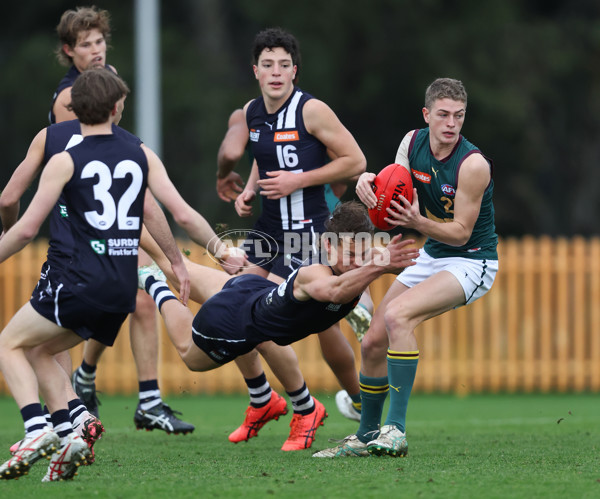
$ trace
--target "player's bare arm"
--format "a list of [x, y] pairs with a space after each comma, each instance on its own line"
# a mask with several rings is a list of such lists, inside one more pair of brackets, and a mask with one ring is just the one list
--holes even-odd
[[3, 231], [5, 232], [17, 222], [20, 205], [20, 199], [24, 193], [41, 171], [46, 137], [46, 129], [44, 128], [35, 137], [30, 145], [26, 156], [16, 169], [0, 195], [0, 218], [2, 222]]
[[418, 251], [414, 246], [415, 240], [402, 240], [402, 235], [397, 235], [390, 242], [386, 248], [374, 248], [365, 254], [365, 262], [361, 266], [347, 271], [339, 275], [333, 275], [330, 268], [323, 265], [313, 265], [300, 268], [294, 284], [294, 296], [300, 300], [307, 300], [311, 298], [321, 302], [347, 303], [365, 290], [368, 285], [384, 273], [395, 272], [415, 264], [413, 260], [418, 257]]
[[161, 203], [169, 210], [177, 224], [183, 228], [194, 242], [204, 247], [219, 260], [228, 261], [224, 269], [229, 273], [235, 273], [248, 263], [245, 257], [228, 253], [227, 246], [217, 237], [210, 225], [203, 216], [195, 210], [184, 200], [171, 181], [161, 160], [151, 149], [143, 145], [142, 146], [148, 160], [148, 184], [152, 192]]
[[248, 181], [243, 191], [235, 200], [235, 207], [236, 211], [240, 217], [247, 217], [252, 215], [252, 204], [256, 196], [259, 186], [258, 187], [259, 175], [258, 166], [256, 160], [254, 160]]
[[302, 188], [315, 185], [321, 185], [338, 181], [347, 181], [364, 172], [366, 168], [366, 159], [351, 133], [346, 129], [332, 110], [323, 102], [316, 99], [311, 99], [303, 106], [303, 117], [307, 131], [325, 145], [335, 159], [319, 168], [297, 174], [287, 171], [281, 171], [267, 172], [269, 179], [263, 179], [258, 182], [261, 188], [261, 195], [265, 196], [270, 199], [278, 199]]
[[146, 189], [144, 204], [144, 224], [149, 232], [171, 264], [171, 268], [179, 283], [180, 299], [185, 306], [189, 298], [190, 286], [190, 278], [188, 273], [181, 253], [179, 250], [163, 211], [156, 202], [149, 189]]
[[241, 109], [237, 109], [231, 115], [228, 122], [228, 129], [219, 149], [217, 157], [217, 173], [216, 188], [218, 196], [224, 201], [229, 202], [236, 199], [237, 195], [242, 192], [244, 183], [240, 175], [234, 171], [237, 164], [244, 155], [246, 146], [248, 141], [248, 129], [246, 124], [244, 111]]
[[77, 117], [73, 111], [69, 110], [68, 106], [70, 105], [71, 101], [71, 86], [62, 90], [58, 95], [53, 107], [53, 111], [56, 118], [56, 123], [70, 120], [77, 119]]
[[462, 246], [468, 241], [471, 235], [480, 210], [482, 197], [491, 180], [490, 166], [481, 154], [473, 154], [464, 161], [460, 169], [456, 193], [454, 201], [454, 216], [452, 220], [447, 222], [440, 222], [424, 217], [420, 213], [416, 189], [414, 189], [412, 206], [401, 196], [402, 205], [392, 200], [391, 204], [398, 212], [388, 209], [388, 221], [392, 224], [414, 229], [426, 236], [452, 246]]
[[55, 205], [65, 185], [73, 175], [74, 167], [71, 157], [68, 153], [62, 152], [52, 157], [42, 172], [38, 189], [29, 206], [21, 218], [4, 236], [0, 241], [0, 262], [4, 261], [13, 254], [19, 251], [35, 238], [42, 224]]

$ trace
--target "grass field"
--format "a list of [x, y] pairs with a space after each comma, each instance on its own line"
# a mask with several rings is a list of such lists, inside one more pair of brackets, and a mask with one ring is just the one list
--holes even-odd
[[[288, 453], [279, 450], [288, 433], [291, 414], [267, 424], [256, 439], [235, 445], [228, 442], [227, 435], [242, 421], [247, 398], [243, 396], [202, 396], [167, 399], [174, 409], [183, 411], [185, 420], [197, 425], [193, 435], [179, 436], [135, 430], [132, 420], [137, 401], [134, 397], [101, 397], [100, 416], [108, 431], [97, 445], [97, 463], [85, 468], [70, 482], [41, 484], [47, 461], [38, 461], [28, 476], [15, 481], [0, 481], [0, 498], [67, 497], [153, 498], [158, 497], [302, 497], [323, 498], [335, 497], [538, 498], [600, 498], [600, 395], [479, 395], [460, 398], [448, 395], [415, 395], [410, 400], [408, 433], [409, 456], [405, 458], [316, 459], [311, 457], [312, 452], [330, 446], [328, 438], [341, 438], [355, 431], [356, 424], [343, 418], [336, 410], [333, 395], [316, 395], [326, 406], [330, 415], [317, 433], [317, 438], [311, 450]], [[8, 447], [22, 436], [22, 422], [12, 398], [0, 397], [0, 445], [3, 450], [2, 460], [8, 458]]]

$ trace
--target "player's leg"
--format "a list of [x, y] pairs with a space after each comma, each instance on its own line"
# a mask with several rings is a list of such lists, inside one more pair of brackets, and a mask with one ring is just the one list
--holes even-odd
[[183, 305], [172, 292], [166, 283], [164, 274], [157, 268], [143, 267], [138, 268], [139, 284], [153, 299], [164, 321], [170, 339], [181, 358], [189, 369], [195, 371], [203, 371], [213, 369], [220, 366], [196, 346], [192, 339], [192, 325], [194, 317], [190, 309]]
[[[156, 429], [164, 430], [168, 433], [185, 434], [194, 431], [194, 426], [179, 419], [171, 408], [162, 401], [158, 383], [158, 326], [156, 312], [156, 307], [152, 298], [141, 289], [136, 296], [136, 309], [129, 317], [129, 327], [131, 347], [137, 370], [139, 387], [139, 402], [134, 415], [134, 423], [137, 429], [145, 429], [149, 431]], [[140, 249], [138, 260], [140, 266], [149, 265], [153, 262], [147, 253]]]
[[[389, 339], [389, 348], [387, 354], [388, 375], [390, 387], [390, 406], [386, 420], [377, 439], [368, 443], [368, 449], [372, 454], [406, 455], [407, 447], [405, 432], [407, 407], [416, 374], [419, 351], [414, 331], [416, 327], [424, 321], [483, 296], [490, 289], [495, 277], [497, 268], [494, 262], [490, 262], [459, 258], [453, 259], [444, 259], [444, 268], [439, 263], [433, 266], [433, 259], [424, 253], [418, 260], [430, 259], [430, 275], [407, 290], [401, 297], [389, 301], [385, 309], [384, 319]], [[405, 276], [401, 275], [398, 279], [407, 279], [405, 283], [410, 284], [410, 272]]]
[[[69, 382], [68, 375], [56, 361], [54, 355], [79, 343], [82, 339], [70, 331], [55, 324], [38, 313], [27, 302], [9, 322], [0, 336], [0, 368], [20, 410], [25, 424], [25, 437], [12, 457], [0, 467], [0, 473], [3, 478], [16, 478], [26, 473], [33, 463], [58, 447], [73, 430], [69, 417], [67, 398], [64, 388]], [[38, 386], [52, 413], [52, 419], [55, 426], [53, 430], [48, 428], [38, 397]], [[24, 351], [42, 344], [49, 345], [37, 358], [34, 367], [29, 363]], [[74, 460], [82, 461], [88, 446], [84, 443]]]
[[[208, 267], [192, 262], [184, 256], [183, 258], [191, 280], [190, 299], [198, 303], [204, 303], [211, 297], [222, 289], [226, 282], [233, 277], [223, 271]], [[172, 271], [170, 263], [162, 251], [146, 230], [143, 229], [140, 244], [168, 279], [171, 284], [178, 290], [179, 284]]]
[[90, 339], [84, 344], [83, 358], [81, 364], [73, 373], [71, 378], [73, 387], [77, 395], [84, 403], [88, 411], [96, 417], [100, 417], [98, 407], [99, 403], [96, 392], [96, 386], [95, 382], [96, 378], [97, 365], [106, 346], [96, 340]]
[[[265, 359], [283, 386], [292, 403], [293, 414], [290, 433], [281, 450], [288, 451], [299, 450], [311, 447], [314, 440], [316, 431], [328, 415], [323, 404], [311, 395], [309, 390], [300, 371], [297, 356], [290, 345], [283, 347], [271, 342], [263, 342], [256, 348]], [[269, 272], [267, 279], [279, 284], [284, 281], [285, 272], [281, 267], [284, 258], [279, 258], [274, 265], [277, 273]], [[293, 271], [292, 266], [288, 266], [286, 271]], [[304, 438], [307, 434], [310, 438]]]
[[[84, 464], [91, 464], [95, 461], [94, 454], [94, 445], [102, 436], [105, 430], [101, 421], [95, 416], [88, 411], [85, 405], [75, 392], [69, 376], [72, 370], [69, 351], [65, 350], [56, 354], [54, 358], [67, 375], [64, 387], [68, 402], [69, 418], [72, 424], [73, 429], [87, 444], [91, 454], [86, 460]], [[40, 355], [44, 355], [46, 344], [42, 344], [27, 351], [27, 358], [31, 365], [37, 365]], [[49, 427], [53, 428], [53, 421], [46, 404], [44, 410]], [[17, 442], [10, 450], [13, 455], [21, 443], [20, 442]]]
[[361, 417], [359, 427], [355, 435], [348, 436], [337, 446], [317, 452], [313, 457], [359, 457], [368, 456], [367, 444], [378, 435], [385, 401], [389, 388], [388, 381], [386, 356], [388, 348], [388, 339], [383, 314], [387, 303], [407, 290], [408, 288], [397, 281], [395, 281], [387, 292], [374, 315], [369, 328], [361, 344], [361, 368], [359, 376], [361, 400]]
[[280, 416], [288, 414], [286, 400], [272, 389], [265, 374], [256, 349], [249, 353], [236, 358], [235, 363], [242, 374], [248, 390], [250, 400], [243, 423], [228, 436], [229, 441], [236, 443], [249, 440], [257, 435], [259, 430], [268, 422], [272, 420], [278, 420]]
[[[287, 405], [285, 399], [272, 389], [266, 377], [258, 352], [255, 350], [247, 354], [237, 357], [235, 362], [243, 377], [247, 387], [250, 400], [242, 424], [231, 433], [228, 438], [231, 442], [236, 443], [249, 440], [257, 435], [259, 430], [268, 422], [272, 420], [278, 420], [281, 415], [287, 414]], [[284, 387], [288, 387], [289, 383], [293, 384], [295, 390], [298, 379], [289, 379], [285, 372], [281, 373], [276, 367], [271, 366], [269, 359], [265, 359]], [[257, 275], [267, 278], [269, 274], [268, 270], [258, 266], [252, 266], [244, 269], [243, 273]], [[276, 364], [279, 360], [278, 355], [274, 355], [271, 359]], [[292, 349], [293, 358], [290, 362], [298, 364]], [[302, 385], [304, 381], [300, 373], [300, 382], [298, 386]], [[281, 361], [290, 361], [289, 356]], [[272, 344], [272, 341], [260, 345]], [[279, 374], [283, 374], [283, 379], [279, 378]], [[261, 351], [262, 356], [266, 355]]]
[[359, 381], [355, 364], [355, 359], [354, 352], [348, 341], [342, 332], [339, 323], [318, 334], [321, 350], [324, 358], [335, 375], [343, 390], [336, 394], [336, 403], [343, 416], [356, 421], [360, 421], [360, 415], [361, 407]]
[[[378, 455], [405, 456], [408, 448], [405, 436], [405, 419], [408, 402], [416, 374], [419, 354], [414, 329], [422, 321], [452, 308], [459, 303], [458, 299], [461, 294], [464, 302], [464, 295], [461, 287], [454, 277], [446, 273], [441, 278], [433, 276], [408, 289], [396, 280], [388, 293], [397, 288], [403, 289], [400, 297], [391, 295], [384, 305], [380, 307], [384, 314], [376, 314], [378, 320], [383, 319], [384, 326], [388, 331], [389, 344], [386, 354], [386, 360], [390, 397], [390, 406], [386, 420], [379, 435], [367, 443], [368, 451]], [[379, 356], [383, 355], [380, 347]], [[440, 284], [444, 288], [437, 288]]]

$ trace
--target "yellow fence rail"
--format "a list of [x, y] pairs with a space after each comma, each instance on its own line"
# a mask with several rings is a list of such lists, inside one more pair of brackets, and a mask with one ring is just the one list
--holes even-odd
[[[500, 270], [493, 288], [487, 295], [470, 306], [461, 308], [424, 323], [416, 330], [421, 354], [414, 391], [464, 393], [485, 391], [494, 392], [600, 391], [600, 238], [573, 238], [526, 237], [519, 239], [504, 239], [499, 243]], [[234, 364], [206, 373], [192, 373], [187, 370], [171, 345], [159, 318], [160, 336], [159, 383], [163, 393], [191, 393], [246, 392], [246, 387]], [[37, 281], [48, 243], [39, 239], [0, 266], [0, 327], [4, 327], [16, 311], [28, 300]], [[97, 386], [104, 394], [137, 392], [137, 374], [130, 348], [126, 322], [113, 348], [107, 349], [99, 364]], [[314, 335], [294, 345], [307, 384], [312, 391], [336, 391], [339, 385], [321, 355], [318, 339]], [[371, 285], [371, 293], [377, 306], [395, 276], [384, 276]], [[201, 249], [186, 241], [180, 245], [191, 249], [191, 260], [214, 265]], [[345, 321], [341, 327], [355, 350], [357, 368], [360, 361], [360, 347]], [[75, 365], [81, 361], [82, 345], [71, 350]], [[267, 367], [267, 375], [275, 388], [282, 389]], [[0, 376], [0, 394], [8, 392], [4, 379]]]

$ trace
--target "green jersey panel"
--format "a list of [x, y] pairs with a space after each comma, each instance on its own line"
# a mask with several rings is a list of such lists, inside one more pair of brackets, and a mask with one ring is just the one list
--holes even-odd
[[[408, 157], [414, 185], [417, 190], [420, 208], [422, 215], [437, 222], [451, 222], [454, 218], [454, 199], [458, 185], [458, 174], [461, 164], [470, 154], [482, 152], [461, 135], [451, 155], [440, 161], [435, 158], [431, 152], [429, 140], [429, 127], [415, 131], [410, 144]], [[424, 248], [433, 258], [454, 257], [463, 257], [481, 260], [486, 259], [497, 260], [497, 235], [495, 231], [493, 196], [493, 181], [492, 179], [483, 196], [480, 211], [470, 239], [464, 246], [457, 247], [442, 243], [431, 238], [427, 239]], [[486, 157], [491, 169], [493, 163]]]

